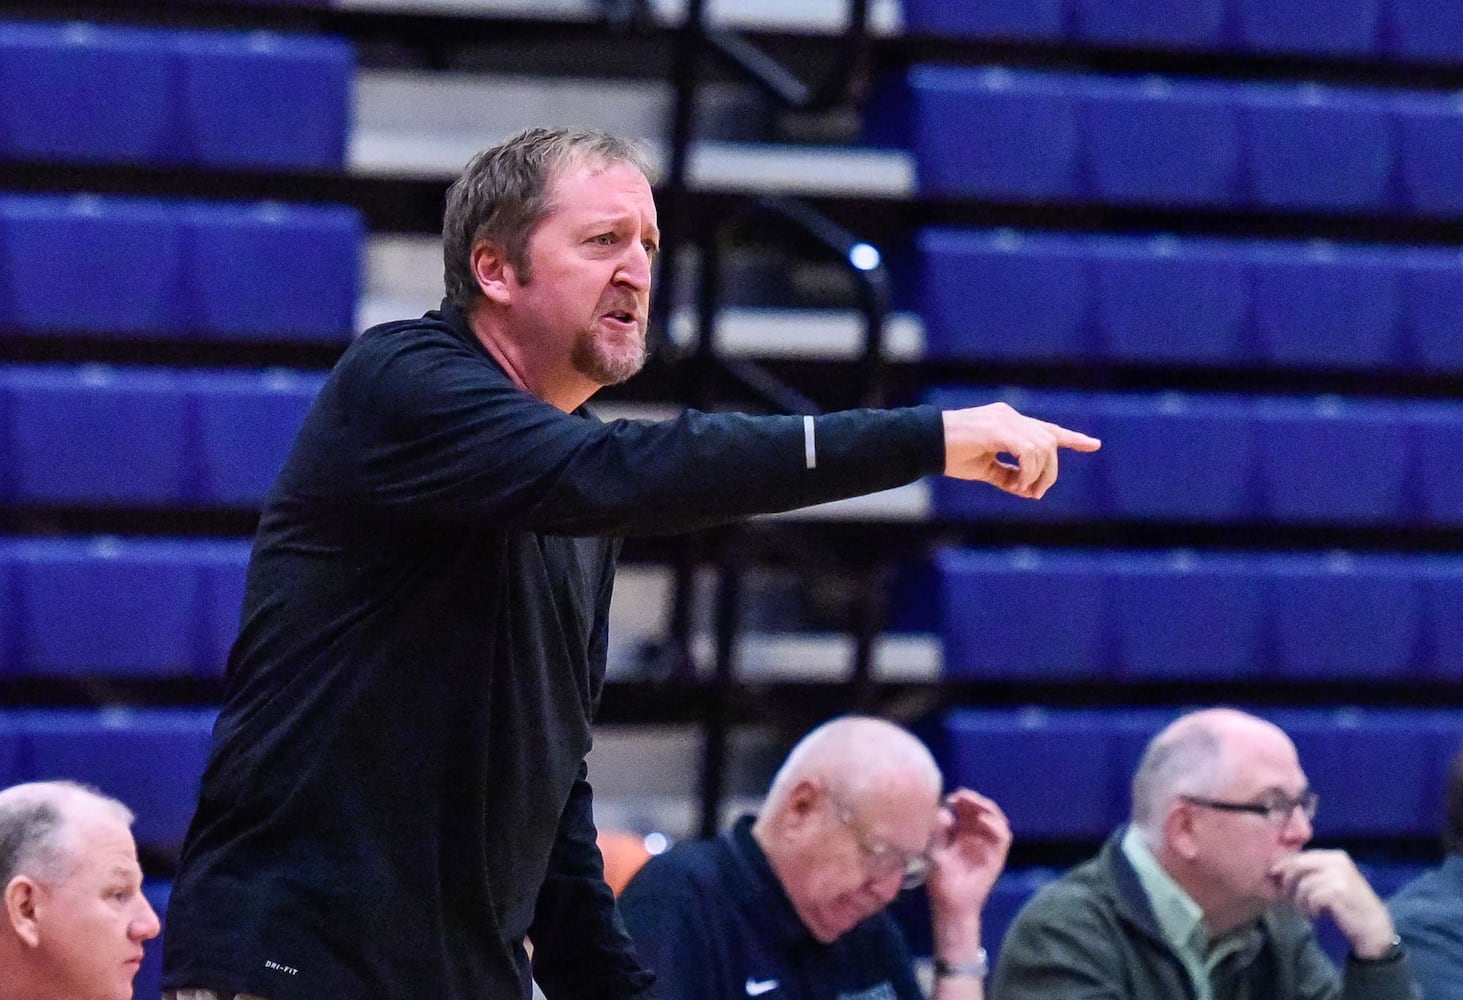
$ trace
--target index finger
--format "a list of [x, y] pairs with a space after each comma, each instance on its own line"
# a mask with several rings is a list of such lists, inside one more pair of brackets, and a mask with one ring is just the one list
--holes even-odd
[[1053, 423], [1044, 422], [1045, 426], [1055, 437], [1058, 446], [1082, 452], [1095, 452], [1101, 448], [1101, 440], [1081, 432], [1069, 429]]

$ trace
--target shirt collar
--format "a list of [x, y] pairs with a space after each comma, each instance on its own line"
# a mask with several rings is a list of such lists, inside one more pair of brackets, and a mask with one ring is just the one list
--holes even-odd
[[760, 846], [752, 834], [753, 815], [743, 815], [726, 835], [741, 869], [742, 878], [737, 879], [732, 889], [739, 903], [749, 914], [749, 918], [765, 928], [771, 937], [787, 946], [815, 940], [802, 922]]

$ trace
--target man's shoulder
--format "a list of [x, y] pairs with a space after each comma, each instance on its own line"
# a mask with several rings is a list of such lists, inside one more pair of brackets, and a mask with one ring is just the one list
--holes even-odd
[[1443, 868], [1433, 868], [1422, 873], [1399, 889], [1388, 901], [1388, 907], [1396, 921], [1413, 921], [1426, 922], [1441, 916], [1452, 922], [1463, 920], [1463, 894], [1456, 883]]
[[723, 885], [727, 876], [726, 854], [720, 848], [721, 841], [688, 841], [677, 844], [666, 851], [649, 859], [630, 881], [623, 895], [632, 901], [641, 896], [675, 891], [680, 892], [715, 890]]

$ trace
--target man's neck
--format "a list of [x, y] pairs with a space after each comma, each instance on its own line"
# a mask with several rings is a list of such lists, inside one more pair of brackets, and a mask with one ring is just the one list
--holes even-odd
[[585, 403], [600, 388], [596, 384], [572, 371], [561, 377], [555, 377], [542, 369], [548, 366], [534, 364], [528, 351], [479, 308], [468, 316], [469, 327], [478, 341], [515, 384], [525, 391], [541, 399], [566, 413], [572, 413]]

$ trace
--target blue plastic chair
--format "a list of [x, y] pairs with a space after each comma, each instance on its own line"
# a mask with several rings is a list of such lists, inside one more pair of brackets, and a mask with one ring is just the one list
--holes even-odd
[[[176, 61], [167, 32], [86, 24], [0, 23], [0, 128], [0, 159], [57, 160], [92, 162], [178, 162], [182, 157], [176, 129]], [[76, 284], [109, 283], [90, 273]], [[92, 254], [93, 263], [104, 263], [105, 254]]]
[[1176, 4], [1158, 0], [1077, 0], [1076, 34], [1085, 41], [1108, 45], [1167, 48], [1172, 47], [1201, 49], [1206, 51], [1226, 49], [1230, 46], [1227, 0], [1189, 0]]
[[172, 503], [191, 492], [194, 476], [189, 461], [189, 412], [180, 377], [171, 371], [90, 366], [19, 366], [0, 370], [0, 382], [9, 398], [12, 424], [10, 447], [11, 496], [19, 502], [61, 504], [150, 506]]
[[[1111, 657], [1105, 596], [1106, 582], [1102, 560], [1086, 553], [1023, 550], [986, 551], [944, 550], [935, 555], [945, 674], [955, 677], [1028, 681], [1093, 679], [1108, 675]], [[1034, 608], [1062, 608], [1062, 614], [1044, 618], [1041, 627], [1033, 627]]]
[[1168, 393], [1105, 396], [1093, 404], [1098, 408], [1098, 432], [1104, 443], [1096, 467], [1111, 515], [1132, 520], [1229, 521], [1249, 519], [1258, 511], [1258, 449], [1253, 420], [1253, 404], [1245, 398]]
[[215, 711], [211, 709], [109, 709], [105, 710], [36, 710], [17, 714], [29, 748], [33, 780], [68, 778], [90, 784], [127, 805], [137, 817], [132, 830], [139, 844], [161, 852], [174, 853], [181, 844], [196, 805], [199, 780], [206, 765]]
[[365, 234], [359, 211], [335, 206], [292, 206], [264, 203], [248, 206], [213, 204], [188, 207], [185, 232], [187, 289], [193, 328], [203, 337], [225, 339], [271, 339], [347, 343], [355, 324], [355, 311]]
[[1115, 553], [1109, 577], [1119, 649], [1119, 675], [1125, 679], [1177, 681], [1202, 680], [1238, 682], [1261, 675], [1266, 659], [1267, 586], [1252, 557], [1182, 551], [1162, 553]]
[[89, 195], [66, 196], [0, 196], [0, 277], [8, 277], [8, 285], [0, 293], [0, 324], [32, 333], [82, 333], [111, 336], [176, 335], [186, 326], [182, 281], [181, 215], [170, 203], [131, 198], [100, 198]]
[[1269, 243], [1255, 245], [1252, 272], [1252, 291], [1256, 336], [1262, 360], [1269, 364], [1326, 369], [1401, 367], [1406, 361], [1402, 331], [1402, 258], [1394, 250], [1326, 244]]
[[1322, 556], [1286, 554], [1268, 557], [1269, 597], [1274, 638], [1274, 677], [1316, 683], [1348, 681], [1417, 679], [1427, 673], [1424, 588], [1415, 559], [1341, 554]]
[[1068, 0], [987, 0], [981, 3], [951, 3], [940, 0], [904, 0], [902, 7], [904, 29], [907, 34], [926, 34], [938, 37], [1060, 42], [1065, 34]]
[[264, 32], [181, 32], [176, 41], [181, 67], [180, 105], [187, 150], [199, 163], [224, 167], [339, 171], [345, 164], [354, 58], [350, 46], [338, 39], [287, 36]]
[[1294, 86], [1246, 84], [1240, 92], [1240, 116], [1252, 200], [1258, 207], [1303, 211], [1370, 213], [1391, 208], [1391, 189], [1396, 162], [1390, 108], [1384, 98], [1359, 91], [1331, 90], [1314, 85]]
[[1082, 359], [1091, 355], [1091, 280], [1087, 242], [1079, 238], [980, 230], [924, 229], [917, 236], [919, 267], [919, 308], [925, 322], [925, 349], [927, 357], [1029, 362]]
[[1094, 200], [1157, 206], [1230, 205], [1242, 199], [1242, 144], [1233, 86], [1202, 83], [1177, 83], [1156, 77], [1144, 80], [1092, 77], [1076, 82], [1080, 94], [1082, 154], [1086, 167], [1086, 193]]
[[205, 505], [259, 506], [274, 483], [307, 412], [324, 381], [322, 376], [284, 371], [252, 373], [193, 373], [186, 388], [193, 405], [201, 485], [200, 498]]
[[1412, 368], [1428, 372], [1463, 373], [1463, 336], [1458, 335], [1463, 326], [1463, 255], [1456, 251], [1412, 250], [1402, 280], [1403, 326], [1409, 343]]
[[1275, 520], [1300, 523], [1361, 524], [1405, 524], [1415, 515], [1405, 476], [1399, 473], [1410, 466], [1407, 451], [1409, 442], [1404, 410], [1389, 402], [1324, 397], [1311, 400], [1267, 398], [1256, 403], [1254, 420], [1265, 513]]
[[1380, 54], [1384, 0], [1236, 0], [1235, 8], [1242, 47], [1253, 52], [1278, 52], [1312, 55], [1374, 57]]
[[[1405, 94], [1393, 100], [1393, 116], [1397, 131], [1399, 184], [1404, 204], [1413, 214], [1430, 217], [1463, 215], [1463, 115], [1463, 99], [1456, 95]], [[1463, 46], [1458, 56], [1463, 59]]]
[[1463, 60], [1463, 6], [1431, 0], [1388, 0], [1391, 43], [1390, 51], [1400, 59], [1441, 63], [1456, 63]]
[[1094, 237], [1090, 241], [1100, 354], [1113, 361], [1166, 365], [1238, 365], [1248, 361], [1249, 281], [1246, 256], [1236, 245], [1224, 242], [1159, 236], [1150, 238]]
[[194, 674], [197, 652], [195, 633], [198, 621], [198, 574], [186, 543], [143, 541], [50, 539], [18, 541], [14, 549], [18, 579], [20, 652], [15, 671], [32, 676], [176, 677]]
[[1413, 404], [1407, 411], [1407, 419], [1411, 465], [1406, 477], [1416, 495], [1415, 520], [1422, 525], [1463, 527], [1463, 448], [1458, 447], [1463, 439], [1463, 406], [1456, 403]]
[[980, 197], [1003, 201], [1068, 201], [1081, 194], [1078, 93], [1072, 80], [1063, 76], [998, 69], [916, 66], [909, 71], [911, 113], [909, 146], [915, 158], [922, 194]]

